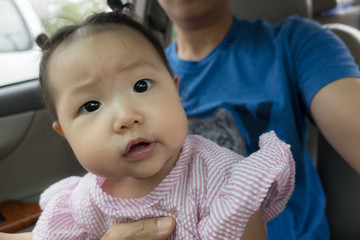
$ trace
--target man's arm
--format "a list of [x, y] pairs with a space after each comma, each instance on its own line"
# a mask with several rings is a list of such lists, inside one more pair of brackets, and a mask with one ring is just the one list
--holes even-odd
[[317, 126], [328, 141], [341, 156], [360, 174], [360, 78], [344, 78], [331, 83], [322, 88], [314, 97], [310, 106], [310, 110], [313, 118]]
[[267, 238], [265, 224], [262, 214], [262, 210], [260, 209], [256, 212], [250, 217], [243, 234], [241, 238], [243, 240], [252, 240], [256, 239], [257, 240], [262, 240], [260, 239], [266, 240]]

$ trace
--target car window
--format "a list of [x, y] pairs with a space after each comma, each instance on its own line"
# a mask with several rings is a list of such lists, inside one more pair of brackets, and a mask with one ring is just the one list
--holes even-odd
[[23, 51], [31, 48], [32, 44], [31, 37], [24, 22], [24, 21], [17, 8], [12, 1], [8, 0], [0, 0], [0, 22], [6, 24], [0, 24], [0, 52], [8, 52]]
[[49, 36], [58, 28], [67, 24], [75, 22], [80, 18], [94, 12], [108, 9], [105, 0], [45, 0], [0, 0], [0, 88], [5, 87], [12, 84], [16, 84], [28, 81], [37, 81], [39, 73], [39, 66], [41, 55], [41, 49], [35, 44], [34, 39], [42, 32], [46, 32]]

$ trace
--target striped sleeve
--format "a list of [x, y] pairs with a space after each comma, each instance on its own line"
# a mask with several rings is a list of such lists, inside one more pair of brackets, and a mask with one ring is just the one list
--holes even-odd
[[292, 155], [290, 150], [290, 146], [279, 140], [273, 131], [260, 136], [260, 150], [241, 161], [235, 164], [231, 171], [229, 179], [227, 183], [222, 189], [219, 195], [213, 202], [208, 216], [205, 217], [199, 225], [199, 231], [202, 239], [239, 239], [242, 235], [246, 225], [251, 215], [261, 207], [263, 212], [265, 222], [278, 215], [285, 207], [293, 191], [295, 178], [295, 166]]
[[76, 224], [70, 209], [70, 196], [73, 190], [77, 185], [80, 179], [77, 177], [70, 177], [56, 183], [47, 189], [41, 196], [40, 201], [40, 205], [43, 211], [33, 230], [33, 239], [36, 240], [50, 239], [54, 240], [61, 239], [70, 239], [74, 240], [79, 239], [86, 239], [85, 234], [81, 227]]

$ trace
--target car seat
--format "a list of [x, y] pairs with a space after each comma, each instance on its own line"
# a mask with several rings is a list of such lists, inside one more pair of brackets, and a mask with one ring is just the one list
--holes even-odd
[[312, 14], [312, 7], [311, 0], [258, 0], [254, 1], [250, 0], [229, 0], [232, 12], [236, 16], [246, 19], [250, 20], [259, 19], [265, 19], [270, 22], [274, 22], [286, 17], [297, 14], [302, 17], [311, 18]]
[[332, 0], [313, 0], [313, 16], [314, 20], [323, 24], [336, 23], [342, 23], [360, 29], [360, 0], [344, 0], [340, 1]]
[[[310, 136], [309, 143], [309, 150], [317, 167], [324, 189], [327, 199], [327, 216], [330, 228], [331, 235], [331, 239], [338, 240], [338, 239], [345, 240], [360, 239], [360, 213], [359, 209], [360, 197], [360, 175], [347, 164], [336, 152], [314, 126], [309, 125]], [[330, 10], [337, 7], [337, 0], [274, 0], [270, 1], [266, 0], [259, 0], [255, 1], [247, 0], [230, 0], [230, 4], [234, 15], [243, 18], [251, 20], [260, 18], [265, 19], [271, 22], [275, 22], [290, 15], [296, 14], [302, 17], [309, 18], [316, 20], [321, 19], [320, 23], [333, 23], [324, 25], [324, 27], [328, 27], [342, 39], [348, 47], [360, 67], [360, 31], [353, 26], [342, 23], [337, 21], [346, 18], [334, 17], [331, 22], [327, 16], [327, 21], [320, 17], [315, 17], [321, 12]]]

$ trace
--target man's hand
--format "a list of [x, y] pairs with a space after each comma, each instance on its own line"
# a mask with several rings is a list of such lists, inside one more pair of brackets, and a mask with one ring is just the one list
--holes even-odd
[[160, 240], [165, 239], [174, 231], [176, 220], [172, 217], [164, 217], [158, 218], [147, 219], [132, 223], [117, 224], [110, 227], [101, 240]]

